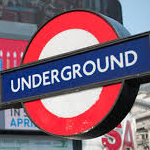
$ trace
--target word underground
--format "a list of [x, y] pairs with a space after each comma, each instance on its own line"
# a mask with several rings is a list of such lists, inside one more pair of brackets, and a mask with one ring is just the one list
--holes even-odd
[[[115, 70], [115, 66], [117, 66], [120, 68], [129, 67], [134, 65], [137, 61], [138, 57], [137, 58], [137, 54], [134, 50], [130, 50], [123, 53], [119, 53], [119, 59], [117, 59], [114, 55], [106, 56], [105, 57], [105, 66], [101, 64], [100, 59], [98, 57], [96, 61], [90, 60], [86, 61], [83, 65], [77, 64], [73, 64], [72, 66], [68, 66], [70, 65], [64, 67], [60, 70], [56, 69], [54, 69], [50, 71], [46, 71], [41, 74], [37, 74], [29, 75], [27, 80], [24, 77], [18, 78], [17, 85], [14, 86], [14, 80], [11, 80], [11, 88], [12, 92], [17, 92], [20, 90], [24, 91], [26, 86], [29, 89], [36, 88], [42, 85], [43, 86], [48, 86], [55, 83], [56, 82], [58, 83], [62, 81], [67, 81], [78, 78], [81, 78], [85, 76], [91, 76], [98, 71], [100, 73], [104, 73], [110, 69], [111, 70]], [[132, 60], [129, 60], [129, 55], [132, 56]], [[103, 67], [103, 68], [101, 67], [102, 65]], [[91, 67], [90, 68], [90, 69], [87, 68]]]

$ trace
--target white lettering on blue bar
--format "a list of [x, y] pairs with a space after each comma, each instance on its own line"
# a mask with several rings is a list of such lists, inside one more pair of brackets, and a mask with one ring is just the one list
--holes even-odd
[[[117, 57], [113, 55], [107, 56], [104, 57], [105, 62], [101, 62], [101, 58], [97, 58], [95, 61], [91, 60], [87, 60], [82, 66], [79, 64], [74, 64], [69, 66], [69, 65], [64, 67], [60, 70], [59, 70], [56, 68], [52, 70], [49, 71], [49, 70], [43, 72], [41, 76], [41, 74], [35, 74], [29, 75], [27, 79], [26, 79], [23, 77], [18, 78], [16, 82], [13, 80], [11, 80], [11, 91], [15, 93], [15, 92], [24, 91], [25, 87], [29, 89], [38, 88], [40, 85], [45, 86], [49, 86], [52, 84], [58, 83], [62, 81], [68, 81], [72, 79], [81, 78], [86, 75], [87, 76], [92, 76], [98, 69], [99, 73], [104, 73], [109, 69], [113, 71], [114, 69], [115, 71], [115, 66], [117, 66], [120, 68], [129, 67], [134, 65], [137, 61], [138, 57], [137, 53], [133, 50], [130, 50], [123, 53], [119, 53]], [[129, 61], [129, 56], [131, 57], [132, 55], [132, 60]], [[103, 64], [103, 68], [101, 67], [102, 65], [100, 64]], [[90, 67], [90, 70], [86, 68]], [[17, 83], [18, 84], [13, 84], [15, 83]], [[104, 65], [105, 63], [105, 67]]]

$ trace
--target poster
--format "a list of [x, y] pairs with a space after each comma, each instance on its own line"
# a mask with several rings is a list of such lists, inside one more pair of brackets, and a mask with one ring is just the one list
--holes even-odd
[[21, 62], [22, 57], [28, 43], [29, 42], [24, 40], [20, 40], [6, 39], [0, 38], [0, 71], [11, 68], [19, 66]]
[[112, 130], [108, 133], [100, 137], [94, 139], [86, 140], [82, 142], [83, 149], [82, 150], [116, 150], [136, 150], [136, 146], [137, 147], [135, 138], [136, 128], [135, 121], [129, 113], [124, 120], [114, 129]]
[[[0, 71], [7, 69], [8, 69], [19, 66], [21, 62], [22, 57], [28, 43], [28, 41], [24, 40], [20, 40], [6, 39], [0, 38]], [[9, 109], [4, 111], [5, 123], [5, 129], [9, 129], [24, 130], [37, 130], [37, 129], [33, 123], [30, 120], [27, 116], [23, 109]]]
[[26, 113], [25, 113], [23, 108], [19, 109], [11, 109], [5, 110], [5, 129], [20, 130], [38, 130], [38, 129], [31, 121], [27, 116]]

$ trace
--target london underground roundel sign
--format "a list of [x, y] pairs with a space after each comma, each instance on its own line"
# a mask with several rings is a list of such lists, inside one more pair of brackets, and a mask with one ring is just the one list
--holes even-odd
[[[47, 133], [63, 137], [80, 139], [96, 137], [105, 133], [109, 131], [119, 124], [122, 119], [124, 118], [131, 108], [138, 90], [138, 84], [137, 86], [133, 80], [131, 81], [122, 81], [122, 83], [115, 84], [103, 87], [97, 87], [73, 93], [64, 94], [62, 95], [33, 101], [29, 102], [24, 102], [23, 105], [28, 115], [31, 119], [39, 128]], [[24, 55], [22, 62], [24, 64], [42, 59], [53, 56], [76, 50], [82, 48], [101, 43], [120, 38], [126, 36], [127, 31], [118, 23], [108, 18], [98, 14], [89, 11], [81, 10], [76, 10], [72, 11], [66, 12], [55, 17], [49, 21], [41, 28], [39, 30], [32, 39], [29, 44]]]

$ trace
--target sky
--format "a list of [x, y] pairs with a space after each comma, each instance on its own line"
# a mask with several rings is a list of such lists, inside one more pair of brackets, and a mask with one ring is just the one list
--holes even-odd
[[123, 20], [124, 25], [132, 35], [135, 34], [141, 33], [143, 32], [150, 31], [150, 0], [120, 0], [121, 4], [122, 4]]

